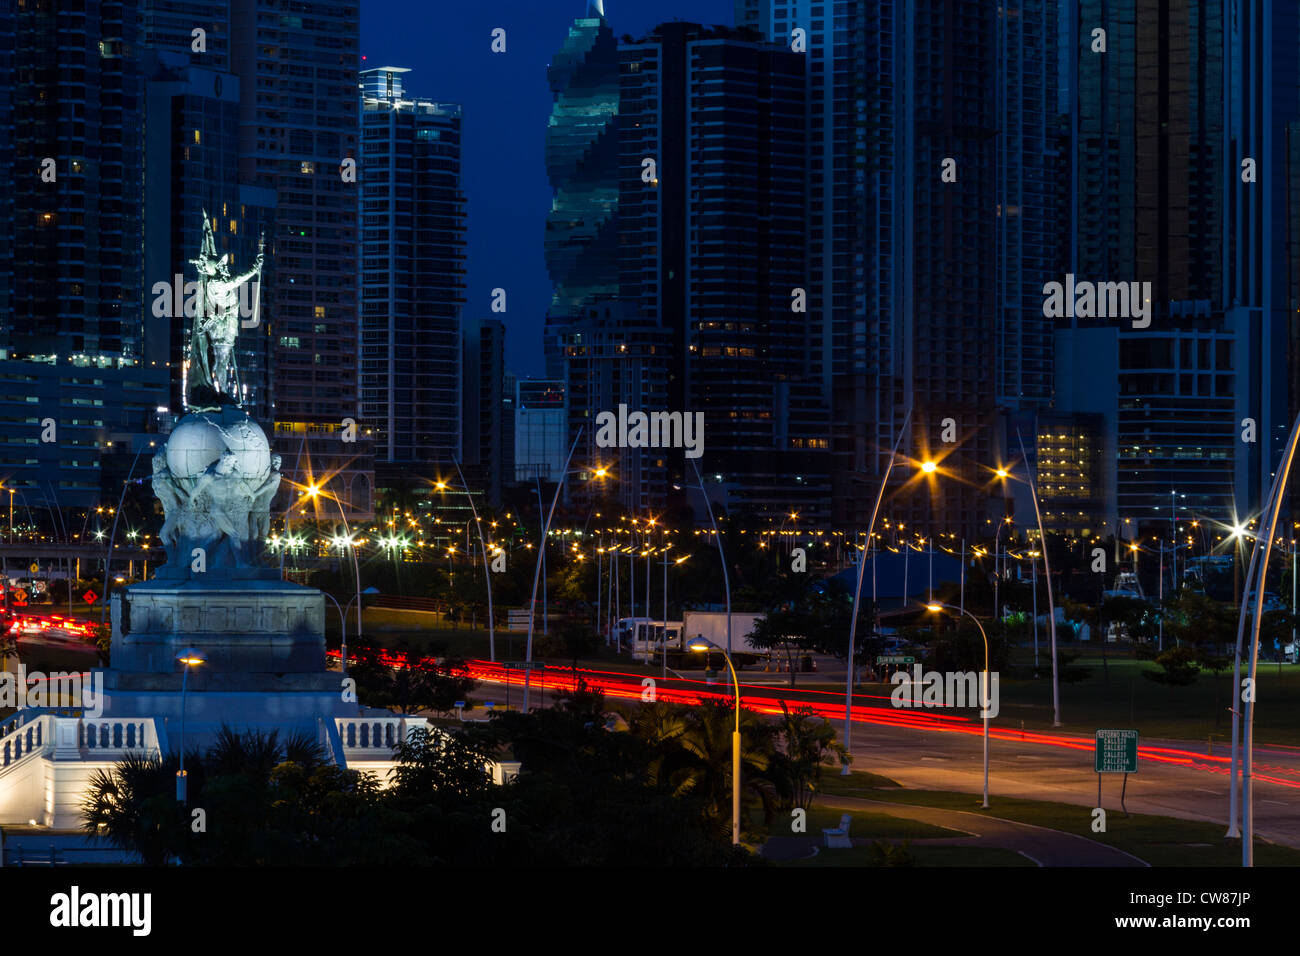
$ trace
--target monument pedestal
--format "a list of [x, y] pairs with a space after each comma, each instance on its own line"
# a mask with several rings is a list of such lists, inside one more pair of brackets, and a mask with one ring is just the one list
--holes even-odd
[[112, 595], [112, 670], [120, 679], [143, 674], [179, 676], [182, 667], [176, 657], [191, 647], [201, 651], [206, 662], [191, 675], [191, 688], [204, 689], [200, 681], [225, 684], [228, 689], [251, 689], [247, 681], [257, 675], [321, 674], [325, 671], [324, 596], [315, 589], [280, 580], [277, 572], [269, 568], [261, 577], [217, 572], [175, 583], [157, 579], [132, 585]]

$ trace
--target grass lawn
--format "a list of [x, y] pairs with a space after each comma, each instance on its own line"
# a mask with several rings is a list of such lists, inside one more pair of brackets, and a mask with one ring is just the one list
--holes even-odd
[[[1107, 833], [1091, 833], [1091, 809], [1060, 803], [995, 796], [991, 798], [990, 816], [1073, 833], [1122, 849], [1155, 866], [1241, 866], [1241, 841], [1223, 839], [1224, 825], [1135, 813], [1126, 819], [1119, 810], [1107, 810]], [[828, 787], [822, 809], [833, 809], [834, 793], [892, 802], [981, 813], [975, 794], [901, 789], [872, 789], [872, 775], [854, 773], [846, 778], [835, 778], [841, 782], [833, 794]], [[1257, 840], [1255, 863], [1261, 866], [1300, 866], [1300, 851]]]
[[876, 788], [901, 788], [900, 784], [885, 776], [863, 771], [853, 771], [848, 775], [841, 775], [837, 768], [824, 768], [815, 801], [828, 795], [867, 796]]
[[838, 827], [842, 815], [847, 812], [851, 817], [850, 837], [854, 838], [879, 839], [919, 839], [962, 838], [969, 835], [944, 827], [885, 813], [844, 810], [835, 807], [814, 805], [807, 814], [807, 834], [819, 835], [822, 829]]
[[[910, 851], [916, 859], [916, 865], [926, 867], [1003, 867], [1022, 866], [1035, 867], [1034, 863], [1015, 851], [999, 848], [951, 846], [911, 846]], [[778, 866], [802, 867], [872, 867], [870, 846], [855, 847], [851, 849], [828, 850], [822, 847], [815, 857], [779, 863]]]

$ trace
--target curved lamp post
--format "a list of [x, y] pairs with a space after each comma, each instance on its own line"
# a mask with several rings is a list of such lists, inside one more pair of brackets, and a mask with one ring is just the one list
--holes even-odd
[[926, 605], [927, 610], [934, 612], [949, 610], [957, 612], [971, 618], [979, 630], [984, 643], [985, 659], [982, 677], [982, 690], [981, 707], [983, 723], [983, 809], [989, 808], [989, 728], [990, 724], [989, 661], [989, 647], [985, 631], [978, 619], [970, 612], [948, 604], [933, 603]]
[[568, 476], [570, 463], [581, 437], [584, 426], [580, 426], [574, 440], [559, 479], [549, 512], [544, 526], [536, 563], [530, 605], [529, 625], [526, 651], [523, 711], [526, 715], [529, 711], [530, 682], [537, 590], [548, 535], [552, 518], [562, 489]]
[[324, 498], [334, 502], [339, 512], [344, 531], [345, 540], [351, 552], [355, 578], [357, 611], [356, 632], [358, 638], [362, 637], [362, 623], [361, 616], [362, 610], [360, 598], [361, 590], [359, 568], [356, 552], [356, 544], [352, 537], [341, 502], [333, 493], [324, 490], [318, 485], [314, 484], [302, 486], [296, 482], [290, 481], [295, 487], [306, 487], [306, 496], [310, 499]]
[[732, 769], [733, 773], [732, 800], [732, 845], [740, 845], [740, 776], [741, 772], [740, 693], [736, 672], [729, 652], [702, 635], [690, 640], [688, 646], [691, 651], [707, 651], [718, 650], [723, 654], [731, 674], [735, 695], [735, 725], [732, 737]]
[[[856, 647], [856, 631], [867, 555], [871, 548], [873, 531], [886, 486], [913, 411], [909, 407], [902, 424], [885, 473], [879, 486], [868, 527], [863, 550], [859, 558], [852, 610], [847, 663], [848, 671], [846, 682], [844, 740], [846, 758], [842, 765], [841, 775], [849, 775], [848, 758], [851, 754], [851, 719]], [[873, 557], [873, 583], [875, 565]]]
[[726, 593], [727, 622], [726, 626], [727, 642], [727, 653], [731, 653], [732, 641], [732, 624], [731, 595], [729, 581], [729, 573], [722, 541], [716, 523], [704, 483], [695, 459], [691, 459], [709, 517], [720, 557], [724, 579], [724, 585]]
[[363, 595], [371, 595], [379, 593], [378, 589], [372, 586], [365, 589], [348, 601], [346, 605], [340, 605], [336, 598], [322, 589], [320, 593], [335, 605], [340, 617], [341, 629], [341, 672], [346, 677], [348, 658], [346, 636], [346, 616], [352, 605]]
[[[1248, 573], [1244, 595], [1255, 594], [1250, 655], [1249, 687], [1256, 688], [1256, 682], [1260, 633], [1263, 611], [1263, 593], [1282, 500], [1286, 491], [1300, 433], [1300, 416], [1294, 423], [1261, 520], [1261, 535], [1256, 538], [1252, 556], [1252, 572], [1258, 556], [1258, 580]], [[1255, 695], [1253, 691], [1244, 702], [1245, 717], [1244, 752], [1242, 763], [1242, 788], [1243, 828], [1242, 841], [1243, 867], [1253, 867], [1253, 793], [1252, 780]], [[1234, 694], [1240, 693], [1241, 636], [1248, 603], [1243, 596], [1239, 621], [1238, 640], [1234, 666]], [[1230, 794], [1236, 796], [1236, 745], [1238, 710], [1234, 705], [1234, 739]], [[1235, 828], [1237, 818], [1234, 812], [1230, 825]]]
[[1017, 435], [1022, 455], [1022, 461], [1026, 462], [1026, 476], [1024, 480], [1029, 487], [1039, 531], [1044, 567], [1049, 616], [1049, 626], [1052, 654], [1052, 685], [1053, 691], [1054, 727], [1061, 727], [1059, 695], [1059, 684], [1056, 631], [1052, 582], [1048, 550], [1035, 483], [1029, 472], [1023, 439], [1018, 429]]
[[[153, 448], [156, 444], [152, 440], [146, 445], [142, 445], [136, 454], [124, 483], [119, 500], [119, 505], [115, 515], [105, 560], [104, 571], [104, 594], [102, 598], [100, 624], [104, 625], [109, 599], [109, 590], [111, 586], [111, 576], [110, 567], [116, 532], [127, 488], [131, 482], [133, 473], [139, 458], [146, 447]], [[143, 483], [142, 479], [136, 483]]]
[[197, 666], [205, 663], [206, 659], [202, 652], [192, 647], [181, 652], [175, 659], [184, 666], [181, 699], [181, 721], [179, 747], [179, 769], [177, 774], [176, 791], [176, 798], [178, 802], [185, 803], [187, 798], [187, 779], [184, 767], [185, 753], [185, 708], [188, 674], [192, 666]]
[[[462, 488], [470, 504], [474, 523], [479, 537], [484, 560], [484, 571], [488, 605], [488, 621], [490, 661], [495, 662], [494, 618], [491, 576], [489, 565], [489, 553], [483, 536], [482, 525], [459, 463], [453, 459]], [[446, 490], [448, 486], [443, 481], [437, 481], [434, 487], [439, 490]]]

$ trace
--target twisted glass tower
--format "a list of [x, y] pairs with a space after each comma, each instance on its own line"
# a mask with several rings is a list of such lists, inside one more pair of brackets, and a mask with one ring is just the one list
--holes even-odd
[[619, 99], [618, 53], [616, 40], [604, 17], [603, 3], [596, 0], [586, 17], [575, 20], [561, 49], [547, 71], [554, 101], [545, 139], [545, 161], [555, 197], [546, 223], [545, 258], [555, 289], [546, 325], [546, 349], [549, 362], [558, 362], [558, 337], [563, 327], [588, 316], [595, 303], [617, 298], [619, 281], [615, 219], [619, 186], [618, 154], [614, 131]]

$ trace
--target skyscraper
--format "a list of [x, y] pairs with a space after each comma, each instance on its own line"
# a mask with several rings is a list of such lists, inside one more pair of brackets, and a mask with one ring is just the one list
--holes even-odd
[[[371, 514], [374, 470], [367, 424], [360, 413], [359, 368], [358, 188], [365, 171], [358, 168], [360, 103], [356, 88], [359, 59], [359, 11], [352, 0], [322, 0], [308, 6], [285, 8], [271, 0], [230, 0], [231, 69], [240, 79], [240, 182], [276, 190], [274, 283], [265, 290], [276, 305], [273, 364], [275, 407], [274, 447], [284, 456], [285, 476], [303, 485], [330, 474], [328, 487], [356, 519]], [[299, 465], [308, 459], [313, 464], [310, 475]]]
[[385, 67], [362, 72], [362, 260], [362, 415], [376, 430], [376, 474], [381, 487], [431, 481], [439, 467], [450, 470], [454, 461], [462, 459], [462, 361], [461, 308], [464, 301], [465, 199], [461, 186], [462, 118], [461, 107], [412, 97], [403, 91], [404, 68]]
[[553, 300], [547, 316], [546, 349], [550, 374], [561, 374], [556, 340], [565, 325], [587, 318], [593, 307], [618, 297], [618, 250], [615, 222], [618, 194], [617, 144], [613, 127], [619, 103], [618, 49], [613, 33], [605, 20], [601, 0], [596, 0], [586, 16], [575, 20], [547, 72], [554, 103], [545, 136], [546, 168], [555, 193], [546, 226], [545, 259], [554, 284]]
[[462, 402], [463, 416], [462, 437], [464, 471], [472, 486], [481, 487], [493, 507], [501, 507], [503, 485], [514, 481], [514, 411], [515, 387], [505, 367], [505, 324], [498, 320], [464, 321], [463, 394]]
[[863, 0], [736, 0], [736, 21], [806, 56], [808, 93], [810, 315], [823, 389], [834, 408], [834, 517], [838, 523], [865, 524], [875, 497], [868, 490], [880, 477], [909, 408], [913, 417], [901, 451], [913, 459], [943, 459], [938, 476], [922, 480], [905, 467], [886, 507], [916, 528], [976, 531], [1002, 492], [989, 489], [985, 470], [1006, 452], [1008, 430], [1001, 409], [1044, 407], [1052, 398], [1052, 328], [1034, 294], [1059, 258], [1055, 181], [1061, 132], [1056, 109], [1056, 3], [1036, 0], [1009, 7], [970, 2], [867, 3]]
[[11, 355], [29, 357], [81, 354], [108, 365], [137, 364], [142, 353], [141, 206], [141, 155], [138, 141], [143, 105], [137, 0], [108, 0], [70, 10], [47, 4], [25, 6], [17, 16], [11, 99], [14, 109], [13, 151], [16, 165], [12, 186], [15, 215], [13, 312], [0, 318]]
[[1076, 109], [1071, 270], [1079, 280], [1138, 280], [1150, 283], [1149, 323], [1073, 318], [1064, 340], [1074, 357], [1081, 342], [1115, 355], [1110, 378], [1094, 368], [1091, 405], [1104, 396], [1112, 409], [1114, 454], [1103, 455], [1115, 505], [1109, 519], [1168, 525], [1196, 514], [1229, 520], [1256, 512], [1270, 482], [1290, 423], [1288, 404], [1295, 406], [1285, 366], [1294, 313], [1288, 287], [1297, 273], [1286, 252], [1289, 236], [1286, 210], [1294, 207], [1289, 142], [1297, 118], [1296, 45], [1300, 41], [1295, 10], [1249, 0], [1192, 6], [1144, 0], [1124, 9], [1082, 0], [1067, 19]]
[[147, 447], [150, 433], [159, 428], [158, 407], [166, 401], [167, 369], [145, 362], [144, 291], [139, 251], [142, 241], [142, 163], [143, 81], [137, 1], [107, 0], [73, 7], [44, 4], [6, 4], [0, 11], [0, 59], [7, 68], [0, 75], [0, 134], [9, 176], [0, 211], [9, 245], [0, 286], [0, 406], [10, 426], [0, 438], [0, 478], [23, 493], [33, 506], [43, 499], [53, 508], [93, 505], [99, 498], [103, 454]]
[[[699, 465], [724, 487], [727, 508], [774, 514], [798, 509], [814, 523], [829, 520], [829, 423], [818, 377], [815, 346], [805, 310], [809, 277], [806, 255], [805, 66], [803, 56], [733, 29], [674, 22], [662, 24], [641, 40], [620, 49], [622, 81], [618, 125], [622, 173], [619, 206], [621, 304], [643, 323], [661, 323], [673, 351], [667, 387], [668, 408], [703, 414], [704, 439]], [[679, 449], [655, 454], [683, 485], [693, 474]]]

